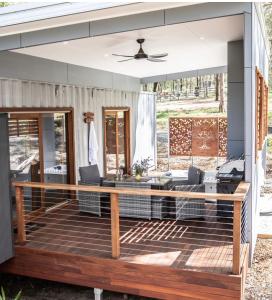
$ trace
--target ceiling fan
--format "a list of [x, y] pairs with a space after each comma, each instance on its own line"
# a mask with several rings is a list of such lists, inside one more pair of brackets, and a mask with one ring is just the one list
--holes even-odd
[[144, 44], [145, 39], [139, 39], [135, 40], [140, 44], [140, 47], [136, 55], [128, 55], [114, 54], [111, 55], [115, 56], [127, 58], [117, 62], [123, 62], [135, 59], [138, 60], [146, 59], [147, 60], [153, 62], [163, 62], [167, 61], [162, 59], [161, 58], [168, 56], [168, 53], [165, 53], [149, 55], [145, 53], [142, 47], [143, 42]]

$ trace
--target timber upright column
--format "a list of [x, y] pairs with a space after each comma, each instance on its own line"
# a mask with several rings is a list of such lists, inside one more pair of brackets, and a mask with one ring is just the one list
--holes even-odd
[[119, 258], [120, 254], [120, 233], [119, 214], [119, 201], [118, 194], [112, 193], [111, 194], [110, 198], [111, 204], [111, 229], [112, 249], [112, 257], [115, 258]]
[[9, 144], [8, 121], [8, 114], [0, 114], [0, 170], [1, 168], [0, 177], [0, 233], [0, 264], [12, 257], [13, 257], [13, 250], [12, 227], [11, 199], [10, 190], [10, 176], [9, 153]]

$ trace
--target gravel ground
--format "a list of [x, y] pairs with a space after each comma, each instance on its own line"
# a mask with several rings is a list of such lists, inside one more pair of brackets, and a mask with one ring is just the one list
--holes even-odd
[[255, 251], [253, 264], [248, 274], [246, 282], [246, 288], [245, 299], [268, 300], [272, 299], [272, 239], [268, 240], [269, 239], [258, 239], [257, 244]]

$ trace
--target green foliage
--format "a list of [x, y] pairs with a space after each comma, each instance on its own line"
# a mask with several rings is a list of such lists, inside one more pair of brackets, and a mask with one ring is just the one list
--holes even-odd
[[[0, 300], [7, 300], [5, 292], [3, 287], [1, 287]], [[13, 300], [19, 300], [21, 297], [21, 290], [15, 297]]]
[[[263, 5], [265, 18], [266, 26], [266, 30], [270, 44], [270, 55], [272, 55], [272, 18], [272, 3], [270, 2], [265, 2]], [[272, 67], [270, 62], [269, 75], [269, 88], [271, 91], [272, 85]], [[271, 61], [271, 56], [270, 59]]]
[[183, 109], [179, 111], [178, 110], [158, 111], [157, 114], [157, 123], [158, 129], [167, 127], [166, 126], [168, 121], [168, 117], [175, 117], [194, 116], [204, 116], [208, 115], [212, 116], [213, 114], [217, 116], [220, 115], [222, 116], [225, 115], [218, 112], [218, 108], [214, 107], [207, 108], [201, 108], [193, 109], [189, 110]]
[[151, 159], [149, 156], [148, 158], [144, 159], [143, 159], [139, 162], [140, 161], [136, 161], [133, 165], [132, 168], [135, 173], [135, 175], [139, 175], [142, 176], [144, 172], [147, 172], [149, 167], [152, 165], [150, 165]]
[[0, 7], [4, 7], [9, 5], [12, 3], [8, 2], [0, 2]]
[[267, 143], [267, 152], [270, 154], [272, 154], [272, 137], [270, 136], [268, 136]]

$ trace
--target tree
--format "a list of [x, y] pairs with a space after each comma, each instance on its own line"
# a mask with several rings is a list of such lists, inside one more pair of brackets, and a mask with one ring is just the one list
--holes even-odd
[[220, 73], [219, 78], [219, 87], [220, 85], [219, 92], [219, 112], [224, 112], [224, 74], [222, 73]]
[[[271, 62], [272, 54], [272, 3], [270, 2], [266, 2], [263, 4], [265, 19], [266, 25], [266, 29], [268, 37], [270, 44], [270, 60]], [[272, 87], [272, 67], [270, 63], [269, 68], [269, 84], [270, 90]]]
[[219, 74], [216, 74], [215, 77], [215, 101], [218, 101], [219, 99]]
[[153, 92], [157, 92], [158, 86], [158, 82], [154, 82], [153, 85]]
[[12, 3], [8, 2], [0, 2], [0, 7], [4, 7], [9, 5]]

